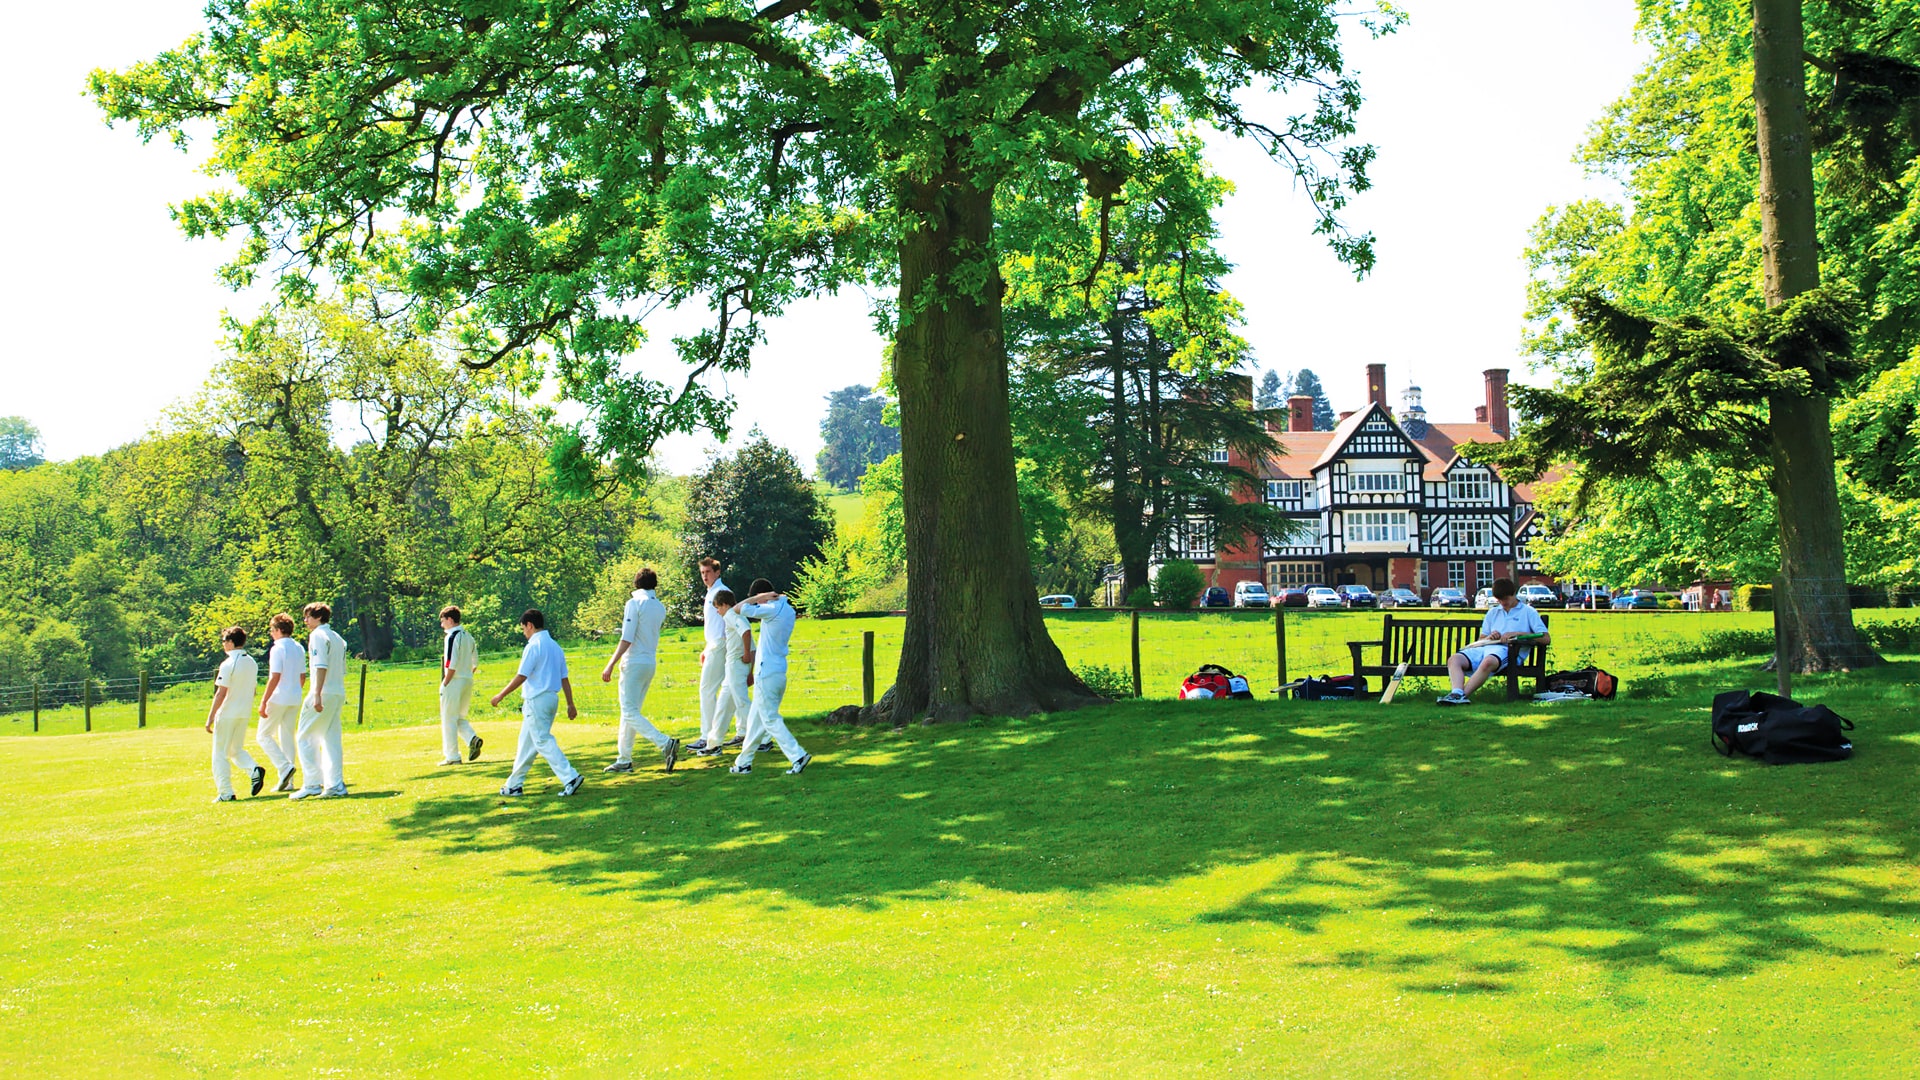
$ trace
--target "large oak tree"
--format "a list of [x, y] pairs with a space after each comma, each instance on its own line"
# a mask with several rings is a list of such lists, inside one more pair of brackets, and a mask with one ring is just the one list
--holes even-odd
[[[235, 279], [272, 269], [292, 292], [330, 286], [397, 293], [413, 318], [458, 330], [477, 366], [533, 349], [592, 417], [571, 447], [634, 471], [662, 432], [725, 425], [725, 410], [701, 376], [746, 367], [760, 321], [794, 298], [860, 282], [897, 285], [892, 362], [901, 415], [911, 612], [889, 714], [943, 717], [1064, 707], [1088, 699], [1043, 627], [1025, 560], [1009, 428], [996, 205], [1029, 192], [1065, 179], [1100, 197], [1124, 182], [1131, 139], [1161, 123], [1200, 121], [1258, 140], [1299, 178], [1339, 254], [1364, 269], [1371, 249], [1336, 222], [1346, 192], [1364, 185], [1369, 150], [1349, 145], [1359, 88], [1341, 68], [1339, 6], [1330, 0], [776, 0], [756, 9], [741, 0], [212, 0], [206, 31], [151, 62], [92, 79], [107, 115], [182, 140], [198, 121], [212, 122], [212, 169], [238, 185], [178, 208], [188, 233], [246, 233]], [[696, 300], [712, 306], [711, 327], [677, 341], [690, 370], [669, 385], [625, 371], [649, 309]], [[1277, 117], [1256, 123], [1237, 98], [1261, 90]]]

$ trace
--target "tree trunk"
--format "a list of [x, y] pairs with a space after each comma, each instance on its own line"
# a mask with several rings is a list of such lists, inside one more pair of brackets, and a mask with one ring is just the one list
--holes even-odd
[[1123, 575], [1121, 599], [1124, 604], [1138, 590], [1148, 586], [1148, 568], [1151, 557], [1151, 539], [1143, 521], [1145, 505], [1138, 476], [1138, 463], [1133, 451], [1137, 436], [1127, 391], [1128, 373], [1122, 316], [1117, 312], [1108, 323], [1108, 363], [1111, 373], [1110, 447], [1112, 482], [1110, 509], [1115, 540]]
[[1098, 701], [1071, 671], [1044, 625], [1031, 572], [1016, 490], [1001, 306], [1003, 289], [994, 249], [992, 191], [952, 178], [909, 187], [904, 194], [908, 217], [921, 223], [901, 240], [901, 289], [893, 368], [900, 403], [904, 518], [908, 579], [906, 627], [896, 683], [880, 704], [878, 719], [899, 723], [921, 716], [940, 722], [981, 714], [1016, 715], [1074, 707]]
[[[1861, 640], [1853, 624], [1845, 579], [1845, 552], [1826, 395], [1817, 391], [1807, 396], [1778, 394], [1771, 399], [1769, 423], [1782, 569], [1789, 595], [1775, 599], [1791, 623], [1798, 655], [1794, 665], [1803, 672], [1838, 670], [1879, 663], [1882, 659]], [[1804, 38], [1801, 0], [1753, 0], [1756, 117], [1759, 152], [1766, 302], [1773, 309], [1819, 286], [1818, 245], [1811, 140], [1805, 103]], [[1804, 363], [1818, 377], [1824, 374], [1818, 356]]]

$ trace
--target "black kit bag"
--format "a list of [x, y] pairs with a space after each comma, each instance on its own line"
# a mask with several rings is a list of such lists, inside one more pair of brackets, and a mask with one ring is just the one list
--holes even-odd
[[1729, 691], [1713, 698], [1711, 744], [1724, 756], [1731, 757], [1736, 751], [1772, 764], [1812, 763], [1844, 760], [1852, 756], [1853, 748], [1848, 734], [1855, 725], [1823, 705], [1805, 706], [1790, 699], [1766, 692]]
[[1596, 667], [1590, 666], [1576, 671], [1560, 671], [1547, 676], [1545, 682], [1550, 691], [1572, 691], [1586, 694], [1591, 697], [1601, 699], [1613, 699], [1616, 693], [1618, 682], [1615, 676]]
[[1293, 692], [1297, 700], [1350, 700], [1368, 691], [1365, 678], [1352, 675], [1324, 675], [1318, 678], [1306, 678]]

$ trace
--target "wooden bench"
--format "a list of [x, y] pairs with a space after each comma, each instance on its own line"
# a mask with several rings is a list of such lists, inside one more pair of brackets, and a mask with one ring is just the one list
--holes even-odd
[[[1480, 637], [1481, 618], [1411, 617], [1385, 614], [1381, 638], [1374, 641], [1348, 641], [1355, 676], [1390, 677], [1401, 661], [1412, 657], [1406, 674], [1413, 676], [1448, 676], [1447, 659]], [[1520, 699], [1519, 681], [1524, 676], [1534, 678], [1537, 689], [1545, 681], [1548, 646], [1544, 643], [1532, 643], [1520, 663], [1510, 663], [1494, 678], [1506, 677], [1508, 701]], [[1379, 662], [1367, 663], [1369, 650]]]

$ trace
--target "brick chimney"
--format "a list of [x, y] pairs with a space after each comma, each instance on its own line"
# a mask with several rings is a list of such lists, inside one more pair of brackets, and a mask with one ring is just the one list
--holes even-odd
[[1349, 410], [1338, 413], [1337, 422], [1343, 423], [1354, 415], [1354, 410]]
[[1307, 395], [1296, 395], [1288, 398], [1288, 432], [1309, 432], [1314, 430], [1313, 413], [1314, 397]]
[[1509, 438], [1511, 434], [1507, 397], [1508, 369], [1499, 368], [1485, 370], [1487, 424], [1502, 438]]
[[1474, 407], [1474, 414], [1475, 422], [1479, 424], [1486, 424], [1488, 421], [1488, 411], [1485, 405]]
[[1387, 403], [1385, 367], [1384, 363], [1377, 363], [1367, 365], [1368, 383], [1368, 399], [1370, 404], [1377, 404], [1387, 410]]

